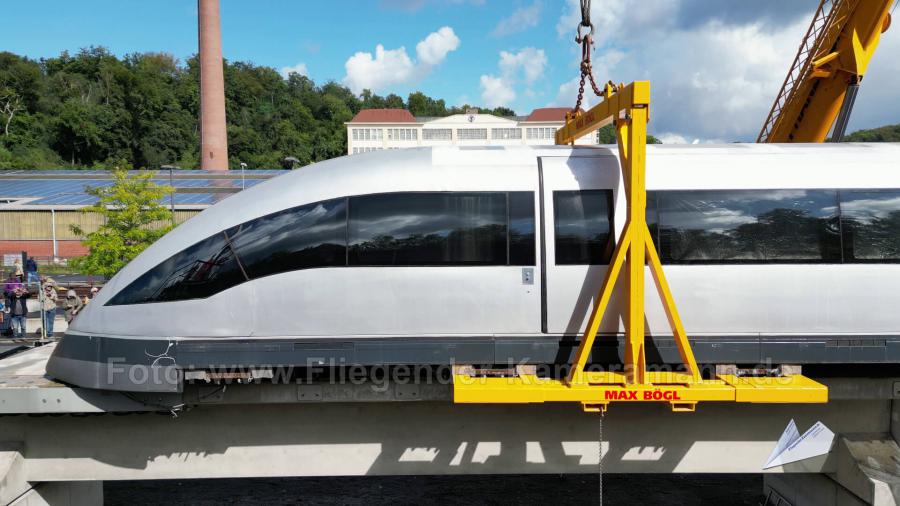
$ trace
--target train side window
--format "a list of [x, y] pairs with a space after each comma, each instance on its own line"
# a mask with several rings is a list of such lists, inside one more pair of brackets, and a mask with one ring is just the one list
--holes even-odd
[[829, 262], [839, 263], [841, 259], [837, 192], [829, 190], [730, 190], [726, 191], [675, 191], [658, 193], [660, 252], [663, 261], [669, 263], [738, 263]]
[[507, 214], [505, 193], [394, 193], [350, 197], [348, 233], [349, 239], [349, 264], [358, 266], [445, 265], [507, 265]]
[[271, 214], [231, 228], [225, 232], [248, 275], [252, 279], [283, 272], [319, 267], [344, 266], [346, 262], [346, 199], [342, 198], [297, 207]]
[[900, 190], [845, 190], [840, 192], [841, 210], [841, 224], [843, 239], [844, 261], [849, 263], [882, 262], [900, 262]]
[[138, 278], [118, 293], [109, 301], [107, 305], [120, 305], [171, 301], [204, 298], [241, 283], [247, 281], [224, 235], [220, 233], [204, 240], [171, 257]]
[[654, 191], [647, 191], [646, 214], [646, 222], [655, 247], [658, 254], [660, 249], [659, 232], [659, 214], [657, 201], [658, 197], [658, 192]]
[[614, 245], [611, 233], [613, 221], [612, 190], [586, 190], [582, 191], [553, 191], [555, 238], [555, 256], [557, 265], [605, 264], [609, 262]]
[[535, 230], [535, 215], [534, 192], [509, 192], [508, 196], [509, 216], [509, 265], [520, 266], [535, 265], [536, 253]]

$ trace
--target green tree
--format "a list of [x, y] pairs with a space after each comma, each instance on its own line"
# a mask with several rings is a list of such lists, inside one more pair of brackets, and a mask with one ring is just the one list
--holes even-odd
[[86, 256], [77, 258], [72, 261], [75, 268], [89, 274], [111, 277], [142, 251], [170, 230], [172, 217], [171, 211], [160, 204], [160, 200], [175, 190], [168, 186], [157, 185], [152, 180], [154, 171], [131, 175], [126, 169], [117, 167], [112, 170], [113, 184], [109, 186], [87, 188], [86, 192], [98, 198], [97, 202], [91, 206], [83, 208], [82, 212], [95, 213], [104, 217], [104, 223], [95, 231], [87, 234], [78, 226], [71, 226], [73, 233], [85, 237], [83, 243], [91, 252]]
[[[598, 130], [599, 140], [599, 144], [616, 144], [617, 141], [614, 128], [611, 124], [603, 127]], [[648, 134], [646, 139], [647, 144], [663, 144], [659, 139], [652, 135]]]
[[844, 137], [843, 142], [900, 142], [900, 124], [894, 124], [872, 129], [856, 131]]

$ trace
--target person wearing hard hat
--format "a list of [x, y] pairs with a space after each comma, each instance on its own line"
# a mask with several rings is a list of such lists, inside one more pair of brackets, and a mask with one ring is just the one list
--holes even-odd
[[66, 294], [65, 311], [65, 316], [67, 323], [71, 323], [80, 310], [84, 307], [82, 302], [74, 290], [70, 289]]

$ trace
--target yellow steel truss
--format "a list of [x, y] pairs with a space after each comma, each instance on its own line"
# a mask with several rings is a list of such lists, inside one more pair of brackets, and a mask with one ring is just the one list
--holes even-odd
[[[585, 112], [570, 113], [564, 126], [556, 134], [556, 144], [566, 144], [612, 121], [615, 126], [627, 206], [626, 220], [568, 376], [562, 379], [540, 377], [533, 373], [523, 373], [502, 377], [477, 376], [461, 368], [454, 372], [454, 401], [458, 403], [526, 403], [560, 401], [580, 402], [586, 411], [604, 411], [610, 402], [668, 402], [675, 411], [693, 411], [699, 401], [720, 401], [782, 403], [827, 403], [827, 387], [800, 375], [773, 377], [741, 377], [722, 374], [711, 380], [704, 380], [696, 363], [646, 222], [646, 129], [649, 118], [650, 82], [638, 81], [627, 86], [606, 84], [604, 101]], [[648, 371], [645, 358], [644, 265], [648, 265], [667, 317], [686, 372], [668, 372]], [[599, 327], [618, 280], [626, 295], [624, 372], [598, 372], [585, 370]]]
[[824, 142], [842, 107], [851, 88], [859, 85], [879, 44], [881, 35], [891, 24], [890, 9], [896, 0], [820, 0], [820, 4], [759, 135], [758, 142], [776, 143], [793, 142]]

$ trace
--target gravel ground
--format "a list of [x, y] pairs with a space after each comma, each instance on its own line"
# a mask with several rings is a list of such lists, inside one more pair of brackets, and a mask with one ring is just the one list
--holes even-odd
[[[509, 475], [497, 476], [482, 475], [478, 476], [421, 476], [233, 479], [108, 482], [104, 483], [105, 505], [167, 505], [181, 503], [195, 505], [249, 505], [254, 504], [277, 505], [404, 505], [433, 504], [470, 506], [481, 504], [497, 505], [522, 504], [584, 505], [598, 503], [598, 480], [596, 475]], [[762, 502], [762, 477], [757, 475], [627, 475], [604, 475], [604, 502], [611, 505], [628, 504], [677, 505], [739, 505], [756, 506]]]

